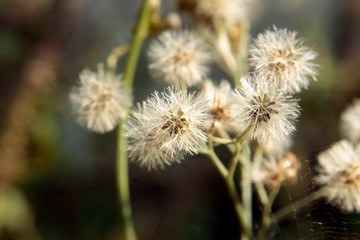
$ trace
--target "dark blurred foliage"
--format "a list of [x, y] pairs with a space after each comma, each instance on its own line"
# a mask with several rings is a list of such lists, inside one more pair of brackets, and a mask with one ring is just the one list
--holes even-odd
[[[103, 1], [87, 0], [1, 0], [0, 5], [0, 147], [0, 239], [118, 239], [121, 235], [115, 183], [115, 133], [100, 135], [93, 134], [77, 125], [68, 102], [68, 94], [72, 85], [77, 81], [77, 74], [86, 66], [94, 69], [97, 63], [105, 60], [111, 49], [130, 40], [140, 1], [110, 0]], [[312, 83], [310, 89], [300, 94], [302, 111], [295, 140], [294, 150], [302, 160], [308, 159], [309, 167], [303, 167], [304, 174], [316, 164], [315, 158], [318, 153], [340, 138], [338, 131], [339, 114], [355, 96], [360, 97], [360, 0], [298, 0], [294, 1], [278, 0], [264, 1], [258, 0], [252, 5], [251, 24], [252, 37], [273, 25], [299, 31], [300, 36], [319, 53], [318, 62], [321, 67], [318, 81]], [[221, 179], [209, 161], [201, 157], [191, 157], [180, 164], [174, 165], [162, 171], [150, 172], [135, 165], [130, 165], [130, 180], [135, 223], [140, 239], [237, 239], [237, 224], [235, 215]], [[134, 93], [136, 101], [143, 100], [151, 91], [163, 88], [150, 79], [147, 72], [147, 60], [143, 52], [136, 76]], [[287, 193], [282, 193], [278, 205], [289, 200], [289, 194], [294, 199], [306, 193], [309, 179], [303, 178], [301, 187], [287, 188]], [[172, 11], [175, 5], [173, 1], [163, 1], [165, 11]], [[125, 60], [120, 60], [118, 68], [122, 71]]]

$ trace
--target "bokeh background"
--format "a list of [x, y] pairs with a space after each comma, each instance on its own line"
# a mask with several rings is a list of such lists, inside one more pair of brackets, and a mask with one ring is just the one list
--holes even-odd
[[[98, 62], [103, 62], [114, 47], [130, 42], [141, 0], [0, 0], [0, 240], [121, 239], [122, 230], [118, 210], [115, 180], [115, 133], [96, 135], [77, 125], [68, 100], [69, 91], [78, 79], [78, 74], [85, 66], [95, 69]], [[315, 156], [341, 137], [338, 130], [339, 114], [355, 97], [360, 97], [360, 0], [255, 0], [250, 9], [252, 37], [274, 25], [298, 31], [307, 44], [320, 53], [317, 62], [320, 66], [318, 82], [312, 82], [309, 90], [300, 94], [302, 113], [294, 139], [294, 151], [303, 162], [303, 174], [297, 186], [284, 188], [275, 207], [305, 194], [314, 187], [308, 177], [316, 163]], [[135, 223], [140, 239], [238, 239], [237, 221], [223, 184], [215, 169], [207, 159], [200, 157], [190, 157], [180, 164], [176, 164], [160, 171], [150, 172], [135, 165], [130, 164], [130, 184]], [[154, 90], [164, 88], [149, 77], [147, 69], [146, 42], [137, 70], [134, 93], [135, 101], [141, 101]], [[285, 239], [307, 239], [299, 227], [301, 216], [278, 227], [286, 229], [281, 234], [275, 233], [274, 238]], [[342, 223], [359, 221], [358, 215], [344, 215], [321, 201], [314, 209], [320, 212], [324, 209], [332, 219], [340, 218]], [[355, 230], [349, 229], [334, 234], [324, 228], [324, 233], [312, 235], [324, 239], [335, 234], [345, 238], [347, 233], [359, 237]], [[162, 9], [166, 14], [175, 10], [176, 1], [162, 0]], [[308, 215], [311, 221], [332, 225], [340, 223], [320, 219], [315, 212]], [[118, 65], [119, 73], [124, 69], [125, 60], [121, 60]], [[220, 78], [224, 73], [214, 69], [214, 74]]]

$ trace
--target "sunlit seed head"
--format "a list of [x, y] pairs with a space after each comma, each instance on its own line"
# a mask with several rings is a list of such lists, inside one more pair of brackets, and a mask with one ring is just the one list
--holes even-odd
[[152, 43], [149, 49], [148, 54], [150, 60], [149, 69], [153, 77], [158, 80], [173, 85], [180, 85], [184, 83], [188, 86], [192, 86], [201, 82], [206, 76], [208, 72], [208, 68], [207, 64], [211, 61], [211, 55], [204, 41], [200, 37], [193, 33], [186, 31], [166, 31], [161, 34], [158, 39]]
[[217, 87], [210, 81], [205, 81], [203, 86], [203, 90], [205, 97], [209, 99], [209, 106], [213, 120], [212, 127], [211, 131], [215, 133], [220, 130], [225, 130], [230, 132], [237, 133], [237, 126], [233, 124], [235, 116], [234, 113], [234, 109], [236, 104], [236, 100], [232, 92], [231, 86], [229, 82], [223, 79]]
[[199, 152], [199, 150], [205, 146], [207, 139], [205, 131], [208, 127], [210, 118], [208, 106], [208, 100], [201, 94], [197, 95], [181, 91], [177, 88], [168, 87], [164, 92], [160, 93], [156, 92], [141, 105], [139, 105], [130, 118], [127, 128], [128, 146], [129, 155], [132, 161], [139, 162], [140, 165], [145, 166], [150, 170], [164, 167], [166, 165], [182, 160], [185, 154], [194, 154]]
[[249, 62], [254, 71], [266, 77], [271, 83], [273, 85], [290, 93], [295, 93], [307, 88], [311, 79], [316, 80], [317, 70], [317, 64], [313, 63], [313, 61], [317, 55], [317, 53], [303, 45], [303, 41], [296, 38], [297, 33], [289, 31], [286, 29], [278, 29], [274, 26], [273, 30], [268, 30], [264, 33], [258, 35], [251, 45], [249, 51], [250, 57]]
[[95, 73], [88, 69], [83, 70], [79, 75], [80, 81], [79, 85], [73, 88], [70, 95], [70, 99], [77, 116], [78, 123], [86, 127], [90, 130], [100, 133], [109, 132], [115, 128], [120, 118], [121, 117], [127, 115], [127, 110], [131, 104], [131, 99], [126, 95], [122, 85], [120, 76], [116, 76], [111, 72], [105, 71], [103, 65], [99, 64], [98, 71]]
[[342, 135], [347, 138], [353, 142], [359, 142], [360, 140], [360, 99], [355, 99], [351, 105], [347, 107], [345, 111], [342, 113], [341, 118], [340, 128], [341, 128]]
[[360, 212], [360, 144], [355, 146], [347, 140], [343, 140], [336, 143], [329, 149], [321, 153], [318, 157], [319, 165], [318, 169], [319, 173], [315, 178], [316, 183], [322, 186], [326, 191], [326, 196], [330, 202], [338, 206], [343, 210], [349, 212], [353, 211]]
[[243, 132], [251, 126], [253, 127], [251, 138], [258, 140], [261, 144], [265, 144], [269, 141], [277, 140], [284, 141], [289, 134], [295, 130], [294, 123], [299, 114], [299, 108], [297, 100], [284, 94], [284, 92], [271, 88], [267, 80], [264, 76], [260, 76], [256, 75], [252, 76], [248, 76], [241, 78], [241, 84], [234, 94], [237, 100], [237, 104], [234, 110], [236, 117], [234, 120], [237, 125]]

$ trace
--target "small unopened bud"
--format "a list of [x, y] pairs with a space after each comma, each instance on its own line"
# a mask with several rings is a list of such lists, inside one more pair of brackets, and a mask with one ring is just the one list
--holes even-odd
[[172, 12], [173, 13], [169, 13], [166, 17], [165, 22], [166, 20], [166, 24], [169, 28], [173, 29], [176, 29], [180, 27], [182, 23], [181, 20], [181, 19], [178, 13]]

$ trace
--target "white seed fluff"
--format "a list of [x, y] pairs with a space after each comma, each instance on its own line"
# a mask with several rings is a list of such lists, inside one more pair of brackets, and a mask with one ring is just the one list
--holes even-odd
[[150, 72], [155, 79], [159, 80], [171, 85], [180, 85], [184, 83], [188, 86], [192, 86], [197, 84], [205, 78], [208, 72], [208, 68], [207, 64], [211, 61], [211, 55], [208, 50], [204, 41], [193, 33], [186, 31], [165, 31], [160, 35], [158, 39], [149, 46], [148, 56], [150, 60], [149, 68]]
[[236, 114], [235, 121], [240, 129], [244, 131], [250, 127], [248, 126], [253, 126], [253, 130], [251, 134], [251, 139], [257, 139], [261, 144], [265, 144], [269, 141], [276, 140], [285, 140], [287, 135], [295, 130], [294, 123], [299, 114], [299, 108], [298, 101], [290, 96], [285, 95], [284, 92], [271, 88], [270, 87], [267, 80], [264, 76], [253, 76], [247, 75], [241, 79], [241, 87], [238, 87], [234, 94], [237, 100], [237, 103], [234, 114]]
[[234, 109], [236, 105], [236, 99], [232, 93], [232, 89], [230, 84], [227, 80], [222, 80], [218, 86], [215, 86], [210, 80], [205, 81], [203, 86], [203, 90], [205, 97], [209, 99], [209, 107], [211, 111], [211, 114], [213, 118], [212, 128], [211, 130], [216, 132], [218, 130], [225, 130], [233, 133], [237, 133], [237, 127], [234, 123], [234, 119], [236, 115], [234, 113]]
[[252, 170], [252, 180], [257, 183], [261, 183], [266, 185], [271, 188], [280, 186], [283, 182], [288, 181], [293, 183], [297, 182], [298, 172], [301, 166], [299, 159], [291, 152], [288, 152], [282, 156], [276, 157], [272, 156], [269, 158], [263, 158], [261, 164], [258, 165], [254, 164], [254, 168]]
[[176, 88], [168, 87], [165, 91], [160, 93], [156, 92], [140, 105], [140, 103], [137, 108], [129, 119], [127, 127], [128, 149], [130, 159], [151, 170], [152, 169], [162, 168], [166, 165], [182, 160], [185, 154], [195, 154], [206, 145], [207, 138], [204, 129], [208, 128], [208, 121], [210, 118], [207, 100], [203, 95], [197, 95], [183, 92]]
[[86, 127], [90, 130], [99, 133], [105, 133], [113, 130], [116, 126], [120, 118], [126, 115], [127, 111], [126, 109], [130, 107], [131, 101], [125, 93], [122, 87], [121, 76], [116, 76], [112, 73], [104, 70], [103, 65], [99, 64], [98, 69], [96, 73], [88, 69], [83, 70], [79, 75], [80, 83], [71, 90], [70, 98], [73, 108], [77, 115], [77, 119], [79, 124]]
[[356, 147], [347, 140], [343, 140], [336, 143], [329, 149], [323, 152], [318, 157], [319, 165], [319, 173], [314, 180], [325, 188], [328, 200], [342, 209], [349, 212], [353, 211], [360, 212], [360, 143]]
[[356, 142], [360, 140], [360, 99], [355, 99], [353, 103], [342, 113], [340, 126], [343, 136], [347, 138], [353, 142]]
[[307, 89], [310, 79], [316, 80], [317, 68], [316, 64], [312, 62], [317, 55], [317, 53], [303, 45], [303, 41], [296, 38], [297, 33], [283, 29], [277, 29], [275, 26], [274, 29], [265, 31], [265, 33], [258, 35], [251, 45], [249, 51], [250, 56], [249, 60], [249, 64], [257, 74], [264, 75], [273, 85], [290, 93], [294, 93], [299, 92], [303, 89]]

